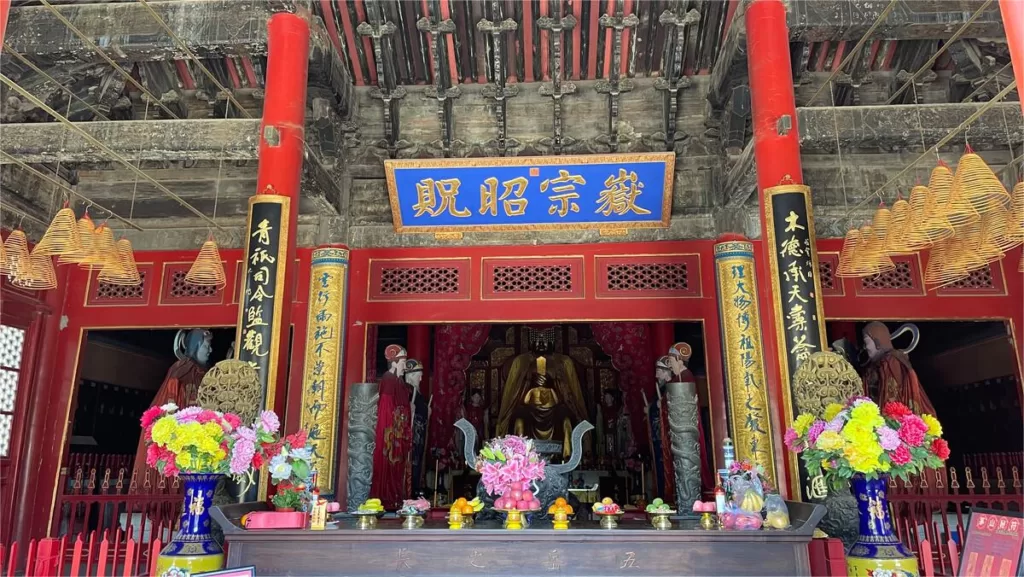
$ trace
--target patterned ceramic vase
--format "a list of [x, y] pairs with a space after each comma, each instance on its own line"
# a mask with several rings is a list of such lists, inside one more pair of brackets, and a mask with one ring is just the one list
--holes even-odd
[[853, 577], [915, 577], [919, 576], [916, 556], [907, 549], [893, 533], [887, 498], [889, 475], [883, 475], [877, 479], [868, 479], [858, 473], [851, 480], [851, 489], [857, 501], [859, 513], [859, 536], [847, 555], [848, 576]]
[[213, 497], [218, 481], [223, 476], [219, 474], [181, 474], [184, 485], [184, 506], [179, 529], [170, 542], [160, 553], [157, 563], [154, 577], [183, 577], [196, 573], [214, 571], [222, 568], [224, 560], [223, 551], [219, 544], [212, 538], [209, 510], [213, 503]]

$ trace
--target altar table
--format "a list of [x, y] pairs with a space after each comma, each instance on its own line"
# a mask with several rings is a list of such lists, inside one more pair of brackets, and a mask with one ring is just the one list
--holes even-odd
[[294, 575], [364, 577], [385, 575], [453, 577], [474, 576], [528, 577], [549, 575], [590, 577], [615, 576], [660, 577], [691, 575], [810, 575], [808, 547], [814, 529], [826, 511], [821, 505], [789, 502], [792, 528], [788, 530], [731, 531], [699, 529], [695, 521], [679, 521], [669, 530], [659, 531], [640, 521], [620, 522], [618, 529], [601, 529], [596, 522], [575, 522], [568, 531], [555, 531], [545, 521], [520, 531], [505, 531], [498, 523], [478, 522], [476, 527], [453, 531], [442, 521], [427, 521], [422, 529], [402, 530], [400, 519], [381, 519], [376, 530], [357, 530], [352, 520], [342, 519], [337, 528], [320, 531], [302, 530], [243, 530], [237, 522], [244, 512], [264, 507], [261, 503], [213, 507], [212, 514], [223, 527], [228, 550], [227, 567], [255, 566], [257, 575]]

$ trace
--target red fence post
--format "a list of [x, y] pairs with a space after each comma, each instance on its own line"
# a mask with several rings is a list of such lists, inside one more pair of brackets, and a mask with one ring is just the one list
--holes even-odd
[[37, 577], [47, 577], [59, 574], [58, 567], [60, 557], [63, 553], [60, 540], [53, 538], [44, 538], [39, 541], [36, 548], [36, 557], [34, 566], [32, 572], [26, 574]]

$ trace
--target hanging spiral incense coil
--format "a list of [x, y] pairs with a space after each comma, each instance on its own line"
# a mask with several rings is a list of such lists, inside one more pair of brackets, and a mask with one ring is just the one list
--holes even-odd
[[219, 288], [226, 286], [226, 278], [223, 265], [219, 253], [217, 244], [213, 239], [205, 241], [197, 257], [185, 278], [186, 282], [198, 286], [213, 286]]
[[19, 229], [11, 232], [7, 239], [4, 242], [4, 247], [5, 258], [0, 264], [0, 274], [15, 275], [22, 265], [27, 265], [29, 257], [29, 252], [27, 246], [27, 239], [24, 231]]
[[908, 245], [907, 241], [910, 231], [910, 203], [906, 200], [900, 198], [895, 201], [891, 210], [891, 218], [885, 244], [885, 252], [891, 256], [895, 255], [910, 254], [914, 252]]
[[1004, 252], [1022, 243], [1017, 236], [1011, 234], [1010, 228], [1013, 223], [1011, 215], [1011, 211], [1004, 207], [998, 207], [982, 215], [982, 225], [986, 240], [996, 247], [1000, 251]]
[[934, 244], [930, 251], [928, 263], [925, 270], [924, 280], [926, 284], [937, 285], [944, 285], [954, 282], [967, 276], [969, 272], [966, 266], [953, 261], [950, 257], [952, 245], [955, 241], [951, 239], [945, 239]]
[[964, 181], [957, 181], [951, 170], [942, 163], [933, 170], [928, 188], [933, 192], [936, 211], [935, 216], [943, 215], [952, 227], [957, 228], [969, 223], [977, 221], [979, 217], [970, 201], [966, 198], [966, 194], [962, 187]]
[[96, 264], [95, 243], [95, 225], [87, 211], [77, 222], [79, 245], [78, 249], [58, 256], [58, 264], [78, 264], [84, 266], [89, 266]]
[[127, 239], [121, 239], [116, 242], [117, 259], [116, 263], [109, 263], [103, 268], [98, 276], [99, 281], [114, 285], [131, 286], [138, 286], [142, 281], [134, 257], [132, 245]]
[[[963, 267], [969, 272], [984, 267], [993, 256], [991, 244], [987, 245], [983, 242], [983, 232], [981, 220], [968, 224], [963, 227], [950, 245], [948, 258], [950, 263]], [[995, 251], [1001, 256], [1001, 252]]]
[[12, 281], [15, 286], [32, 290], [51, 290], [57, 287], [56, 274], [51, 256], [43, 254], [34, 250], [23, 265], [19, 267]]
[[891, 212], [882, 202], [874, 213], [872, 221], [872, 228], [875, 235], [881, 242], [880, 250], [884, 251], [886, 247], [887, 237], [892, 217]]
[[871, 225], [863, 225], [860, 230], [860, 240], [851, 265], [851, 270], [859, 276], [868, 276], [894, 269], [895, 265], [891, 259], [884, 251], [884, 240], [876, 235]]
[[1024, 181], [1017, 183], [1013, 188], [1011, 195], [1011, 206], [1008, 212], [1007, 231], [1007, 236], [1016, 242], [1024, 242]]
[[[955, 231], [936, 195], [932, 188], [919, 185], [913, 188], [911, 192], [912, 227], [907, 239], [908, 248], [919, 249], [929, 246], [933, 243], [943, 239], [952, 237]], [[940, 175], [939, 179], [940, 191], [943, 186]], [[936, 171], [933, 171], [933, 180], [936, 180]], [[944, 172], [949, 172], [947, 167]], [[942, 175], [942, 171], [938, 173]]]
[[846, 234], [839, 258], [839, 262], [835, 274], [840, 277], [855, 277], [860, 275], [855, 272], [852, 264], [856, 257], [856, 253], [860, 239], [860, 231], [857, 229], [850, 229]]
[[967, 151], [961, 158], [958, 164], [953, 189], [962, 193], [965, 200], [969, 202], [976, 212], [980, 215], [1000, 207], [1007, 207], [1010, 202], [1010, 197], [1003, 184], [984, 160], [968, 147]]
[[1000, 247], [1005, 227], [1005, 215], [990, 211], [983, 215], [978, 225], [977, 237], [975, 241], [977, 254], [986, 264], [999, 260], [1005, 256], [1005, 252]]
[[80, 243], [76, 219], [73, 210], [65, 204], [55, 215], [40, 241], [34, 249], [42, 254], [57, 256], [72, 253], [80, 248]]
[[102, 223], [95, 231], [94, 244], [95, 253], [98, 261], [95, 265], [101, 268], [108, 266], [119, 267], [120, 265], [112, 229], [106, 223]]

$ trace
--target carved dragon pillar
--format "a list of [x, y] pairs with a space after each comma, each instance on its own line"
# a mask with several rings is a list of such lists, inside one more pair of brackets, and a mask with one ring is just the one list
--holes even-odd
[[675, 478], [677, 509], [681, 515], [688, 515], [692, 510], [693, 503], [701, 498], [700, 445], [698, 430], [699, 413], [696, 386], [695, 382], [672, 382], [665, 385], [668, 403], [668, 417]]
[[347, 490], [347, 510], [353, 511], [369, 498], [372, 479], [373, 458], [378, 411], [379, 388], [377, 383], [357, 383], [349, 386], [347, 420], [348, 457]]

